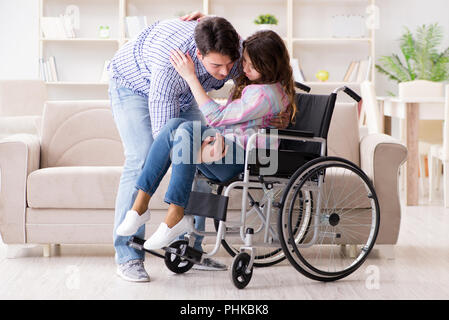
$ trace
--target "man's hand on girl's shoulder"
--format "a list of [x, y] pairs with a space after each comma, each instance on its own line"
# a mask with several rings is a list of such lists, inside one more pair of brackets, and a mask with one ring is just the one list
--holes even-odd
[[185, 15], [179, 18], [184, 21], [189, 21], [198, 20], [198, 21], [205, 16], [204, 14], [198, 11], [196, 11], [189, 14]]

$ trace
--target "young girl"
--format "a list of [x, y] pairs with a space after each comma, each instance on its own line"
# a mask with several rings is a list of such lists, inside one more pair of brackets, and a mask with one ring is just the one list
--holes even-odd
[[[134, 234], [149, 218], [148, 203], [171, 164], [172, 168], [171, 178], [164, 200], [170, 205], [165, 220], [151, 237], [145, 242], [144, 247], [150, 250], [160, 249], [168, 245], [179, 236], [190, 230], [192, 216], [184, 215], [184, 209], [187, 205], [195, 173], [197, 169], [210, 179], [218, 181], [227, 181], [243, 171], [244, 167], [243, 156], [249, 134], [269, 125], [272, 118], [289, 109], [293, 118], [296, 111], [294, 100], [295, 92], [288, 52], [282, 39], [274, 31], [259, 31], [243, 42], [243, 54], [241, 62], [242, 72], [240, 77], [235, 80], [235, 87], [226, 105], [220, 106], [208, 97], [196, 75], [191, 57], [185, 55], [179, 50], [172, 52], [171, 62], [176, 70], [188, 84], [208, 123], [213, 129], [182, 119], [171, 119], [159, 133], [150, 150], [136, 187], [139, 191], [131, 210], [127, 212], [125, 219], [117, 229], [117, 235], [128, 236]], [[226, 163], [218, 163], [217, 159], [222, 159], [226, 155]], [[173, 158], [179, 155], [182, 150], [182, 161]], [[197, 139], [208, 135], [202, 142]]]

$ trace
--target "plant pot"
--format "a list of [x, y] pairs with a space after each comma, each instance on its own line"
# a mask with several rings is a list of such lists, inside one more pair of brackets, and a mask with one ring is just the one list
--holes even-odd
[[274, 30], [276, 25], [272, 24], [258, 24], [258, 30], [269, 30], [276, 31]]

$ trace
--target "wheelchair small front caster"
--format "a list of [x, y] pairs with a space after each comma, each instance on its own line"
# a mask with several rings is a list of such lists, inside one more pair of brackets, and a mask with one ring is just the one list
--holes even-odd
[[179, 240], [172, 243], [166, 251], [165, 256], [165, 263], [168, 269], [175, 273], [179, 274], [184, 273], [188, 271], [193, 267], [194, 263], [182, 257], [186, 250], [188, 243], [186, 240]]
[[231, 270], [231, 277], [234, 284], [238, 289], [242, 289], [246, 287], [249, 283], [251, 279], [253, 271], [252, 267], [251, 270], [246, 270], [250, 262], [251, 257], [247, 252], [242, 252], [236, 255], [232, 263]]

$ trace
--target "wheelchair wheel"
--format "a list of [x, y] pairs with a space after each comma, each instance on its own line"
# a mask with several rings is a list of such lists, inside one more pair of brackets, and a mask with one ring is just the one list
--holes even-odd
[[[167, 251], [165, 254], [165, 263], [168, 269], [173, 272], [179, 274], [184, 273], [188, 271], [193, 267], [193, 263], [173, 253], [171, 253]], [[174, 242], [168, 247], [178, 250], [183, 248], [181, 247], [183, 246], [187, 246], [188, 242], [185, 240], [179, 240]]]
[[242, 289], [246, 287], [249, 283], [252, 277], [253, 267], [248, 273], [247, 268], [249, 264], [251, 258], [249, 254], [245, 252], [242, 252], [234, 257], [231, 268], [231, 278], [234, 284], [238, 289]]
[[[275, 248], [269, 247], [265, 248], [261, 247], [257, 247], [257, 254], [254, 258], [253, 266], [259, 268], [264, 267], [268, 267], [276, 264], [282, 261], [286, 258], [282, 248]], [[229, 243], [223, 238], [220, 243], [230, 256], [235, 257], [239, 252], [239, 248], [244, 244], [237, 244], [233, 245]], [[261, 226], [259, 221], [255, 218], [254, 221], [247, 221], [246, 227], [250, 227], [256, 230]], [[218, 231], [219, 221], [214, 219], [215, 230]], [[273, 226], [276, 231], [277, 220], [274, 219], [275, 225]], [[272, 209], [275, 214], [277, 210], [273, 207]], [[217, 193], [221, 194], [221, 188]], [[275, 217], [276, 216], [273, 212], [272, 216]]]
[[[256, 252], [265, 251], [255, 256], [253, 265], [258, 268], [267, 267], [274, 265], [282, 261], [286, 258], [283, 252], [282, 248], [275, 248], [277, 249], [269, 248], [264, 249], [258, 247]], [[237, 246], [232, 246], [234, 245], [228, 244], [224, 238], [221, 242], [222, 245], [229, 254], [234, 257], [239, 253], [237, 248], [241, 246], [241, 244]]]
[[[335, 157], [322, 157], [307, 163], [296, 171], [290, 180], [283, 194], [278, 222], [278, 230], [283, 250], [289, 261], [299, 272], [312, 279], [322, 281], [334, 281], [347, 276], [353, 272], [364, 262], [374, 245], [378, 232], [380, 217], [378, 200], [372, 183], [363, 171], [354, 164], [347, 160]], [[357, 250], [351, 254], [346, 251], [346, 245], [350, 245]], [[312, 197], [306, 195], [311, 193]]]

